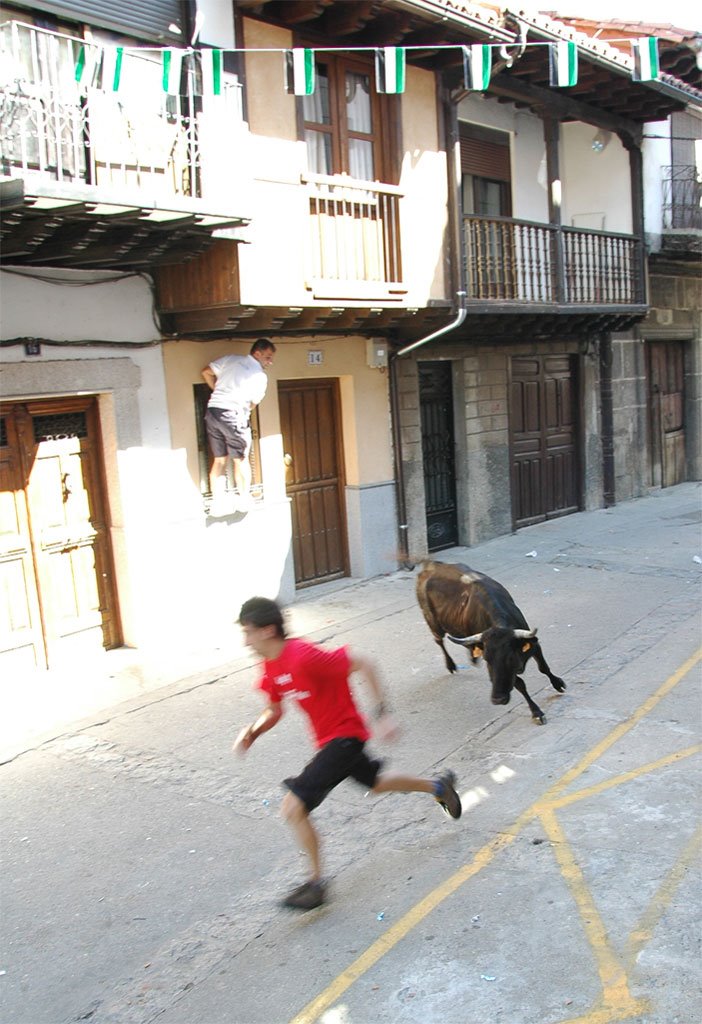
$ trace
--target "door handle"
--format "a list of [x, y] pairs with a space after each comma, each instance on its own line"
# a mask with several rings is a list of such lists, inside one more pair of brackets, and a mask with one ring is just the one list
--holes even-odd
[[293, 462], [293, 458], [292, 457], [289, 453], [285, 453], [283, 458], [284, 464], [287, 468], [291, 466]]

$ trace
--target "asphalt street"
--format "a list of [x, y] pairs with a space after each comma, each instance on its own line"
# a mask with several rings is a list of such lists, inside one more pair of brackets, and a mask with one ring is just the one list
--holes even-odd
[[454, 548], [435, 556], [485, 571], [505, 584], [539, 634], [546, 659], [569, 688], [558, 695], [532, 662], [525, 673], [526, 688], [546, 713], [546, 725], [536, 725], [518, 693], [505, 707], [493, 707], [485, 667], [467, 667], [464, 651], [455, 647], [461, 671], [449, 677], [414, 598], [416, 572], [404, 570], [370, 581], [329, 585], [304, 592], [289, 612], [291, 633], [365, 652], [378, 662], [403, 732], [395, 744], [372, 744], [396, 769], [426, 776], [451, 767], [458, 776], [465, 814], [455, 823], [424, 794], [371, 796], [348, 781], [317, 811], [330, 887], [329, 903], [307, 914], [283, 909], [278, 900], [305, 875], [305, 864], [278, 815], [282, 778], [297, 770], [311, 753], [304, 722], [292, 711], [240, 761], [231, 754], [232, 739], [260, 708], [254, 661], [242, 653], [223, 669], [202, 665], [187, 677], [92, 712], [40, 739], [18, 742], [2, 767], [2, 942], [0, 1022], [6, 1024], [452, 1024], [698, 1024], [702, 1020], [700, 878], [701, 485], [689, 482], [616, 507], [557, 519], [472, 548]]

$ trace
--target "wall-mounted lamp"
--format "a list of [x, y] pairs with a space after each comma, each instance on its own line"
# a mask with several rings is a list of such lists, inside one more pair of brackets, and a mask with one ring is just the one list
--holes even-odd
[[592, 150], [596, 153], [601, 153], [608, 145], [611, 139], [612, 132], [603, 130], [599, 130], [594, 136], [591, 143]]

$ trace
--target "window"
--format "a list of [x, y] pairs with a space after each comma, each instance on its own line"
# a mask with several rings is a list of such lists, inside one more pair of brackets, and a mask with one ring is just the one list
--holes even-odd
[[372, 181], [388, 180], [389, 169], [385, 165], [380, 139], [385, 133], [390, 107], [386, 97], [381, 97], [375, 90], [373, 66], [369, 61], [326, 57], [316, 62], [317, 85], [314, 94], [302, 98], [302, 113], [309, 171], [316, 174], [329, 175], [345, 173], [359, 180]]
[[463, 213], [467, 215], [486, 216], [511, 216], [511, 175], [509, 137], [507, 133], [463, 123], [460, 127], [460, 143]]
[[[197, 437], [200, 490], [203, 496], [210, 496], [209, 471], [212, 459], [205, 426], [205, 415], [211, 391], [206, 383], [193, 384], [193, 389]], [[260, 436], [258, 410], [256, 406], [251, 413], [252, 446], [249, 458], [252, 469], [252, 481], [251, 490], [253, 498], [262, 497], [263, 493], [259, 449]], [[227, 469], [228, 489], [235, 490], [231, 460]]]

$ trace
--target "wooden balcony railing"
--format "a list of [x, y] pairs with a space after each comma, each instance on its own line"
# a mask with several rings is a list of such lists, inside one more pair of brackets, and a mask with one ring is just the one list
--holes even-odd
[[633, 236], [586, 229], [553, 226], [506, 218], [468, 216], [464, 218], [467, 299], [541, 304], [620, 305], [644, 303], [641, 242]]
[[359, 181], [344, 175], [334, 176], [306, 174], [301, 179], [308, 186], [310, 221], [310, 248], [311, 260], [309, 285], [317, 296], [330, 295], [356, 297], [379, 296], [403, 293], [400, 226], [400, 200], [403, 192], [396, 187], [376, 182]]
[[[96, 199], [118, 200], [120, 192], [138, 192], [164, 200], [176, 197], [203, 198], [203, 183], [207, 177], [205, 162], [212, 154], [204, 151], [203, 138], [212, 139], [243, 122], [241, 87], [235, 83], [225, 83], [221, 104], [207, 122], [200, 110], [203, 101], [195, 95], [195, 74], [186, 74], [187, 94], [170, 96], [162, 92], [162, 68], [156, 51], [125, 51], [122, 67], [122, 85], [118, 93], [96, 87], [99, 47], [86, 40], [10, 20], [0, 25], [0, 58], [4, 70], [0, 86], [0, 173], [31, 180], [94, 189]], [[91, 82], [77, 83], [76, 68], [80, 53], [93, 70]]]

